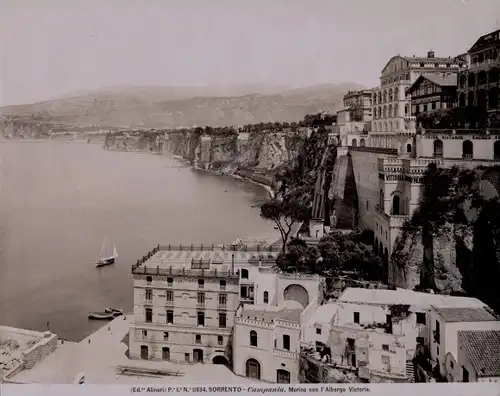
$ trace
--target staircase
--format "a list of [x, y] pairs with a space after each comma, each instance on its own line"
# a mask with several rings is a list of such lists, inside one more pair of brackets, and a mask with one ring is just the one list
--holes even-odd
[[415, 383], [415, 370], [413, 361], [409, 360], [407, 361], [406, 362], [406, 374], [409, 383]]

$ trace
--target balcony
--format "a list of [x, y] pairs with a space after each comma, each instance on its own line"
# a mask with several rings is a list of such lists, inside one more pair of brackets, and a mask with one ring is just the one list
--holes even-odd
[[174, 305], [174, 301], [172, 300], [166, 300], [165, 303], [166, 306], [172, 306]]
[[224, 302], [224, 303], [219, 302], [218, 307], [218, 309], [225, 309], [223, 310], [227, 309], [227, 303]]
[[153, 303], [153, 299], [151, 298], [146, 298], [145, 301], [145, 305], [152, 305]]
[[205, 302], [197, 302], [196, 307], [196, 308], [200, 309], [204, 309], [205, 307]]
[[240, 297], [240, 302], [243, 303], [250, 304], [254, 304], [254, 298], [253, 296], [251, 297]]
[[278, 349], [274, 348], [273, 350], [273, 354], [275, 355], [283, 358], [294, 359], [297, 357], [297, 354], [298, 353], [285, 350]]

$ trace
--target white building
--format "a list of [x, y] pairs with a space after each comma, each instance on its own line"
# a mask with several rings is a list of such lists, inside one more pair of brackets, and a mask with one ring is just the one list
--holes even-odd
[[[306, 344], [322, 342], [323, 336], [314, 332], [318, 325], [318, 317], [324, 317], [324, 321], [321, 325], [321, 333], [328, 332], [330, 336], [325, 343], [331, 353], [331, 363], [344, 369], [359, 369], [359, 377], [370, 382], [404, 382], [413, 381], [413, 359], [419, 351], [430, 351], [433, 341], [432, 332], [435, 326], [431, 325], [435, 309], [448, 310], [484, 310], [485, 304], [474, 298], [448, 296], [416, 292], [404, 289], [392, 290], [353, 288], [348, 288], [335, 303], [329, 303], [317, 308], [316, 314], [310, 316], [308, 324], [305, 328]], [[454, 343], [451, 337], [449, 342]]]
[[273, 274], [268, 271], [261, 271], [261, 279], [266, 280], [258, 285], [274, 291], [274, 295], [269, 295], [269, 303], [251, 305], [246, 304], [238, 310], [235, 320], [233, 343], [233, 371], [238, 375], [275, 383], [297, 383], [299, 376], [299, 355], [302, 336], [301, 328], [309, 319], [309, 315], [314, 314], [323, 297], [321, 290], [323, 283], [323, 278], [316, 276], [285, 274]]
[[[133, 266], [132, 271], [134, 278], [134, 319], [131, 326], [129, 340], [130, 358], [157, 359], [186, 363], [229, 363], [231, 359], [231, 339], [235, 314], [241, 300], [247, 303], [254, 303], [254, 284], [249, 274], [258, 274], [258, 268], [264, 269], [275, 260], [276, 252], [261, 253], [260, 248], [235, 250], [211, 246], [170, 246], [155, 248]], [[265, 299], [266, 292], [271, 294], [271, 290], [263, 290], [259, 298]]]
[[451, 383], [462, 377], [461, 368], [458, 363], [458, 348], [459, 341], [458, 333], [461, 331], [500, 330], [500, 320], [492, 314], [491, 309], [484, 305], [477, 307], [439, 307], [433, 306], [430, 312], [430, 328], [432, 336], [430, 344], [430, 356], [433, 366], [438, 365], [440, 373]]
[[458, 350], [456, 376], [455, 381], [460, 382], [491, 382], [500, 383], [500, 331], [496, 330], [492, 331], [486, 330], [476, 330], [472, 331], [458, 331]]

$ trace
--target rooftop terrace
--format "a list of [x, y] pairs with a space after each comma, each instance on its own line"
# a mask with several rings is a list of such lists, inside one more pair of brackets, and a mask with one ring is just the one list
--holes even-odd
[[188, 274], [193, 271], [197, 273], [201, 271], [212, 271], [220, 273], [232, 274], [234, 270], [233, 266], [242, 265], [269, 266], [273, 266], [280, 250], [279, 248], [267, 246], [265, 248], [258, 245], [250, 247], [246, 246], [238, 248], [234, 245], [200, 245], [196, 246], [192, 245], [175, 245], [161, 246], [159, 245], [140, 259], [132, 267], [133, 274]]

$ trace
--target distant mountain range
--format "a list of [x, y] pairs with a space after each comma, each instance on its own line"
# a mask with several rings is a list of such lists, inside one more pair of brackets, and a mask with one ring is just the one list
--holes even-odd
[[161, 128], [169, 128], [211, 125], [212, 126], [240, 125], [263, 122], [294, 121], [302, 119], [305, 115], [324, 111], [333, 112], [342, 107], [342, 98], [349, 89], [363, 89], [362, 86], [352, 83], [324, 84], [295, 89], [279, 86], [256, 86], [174, 87], [136, 86], [118, 86], [99, 90], [80, 92], [51, 100], [32, 104], [0, 107], [0, 118], [17, 118], [83, 126], [100, 125], [109, 126]]

